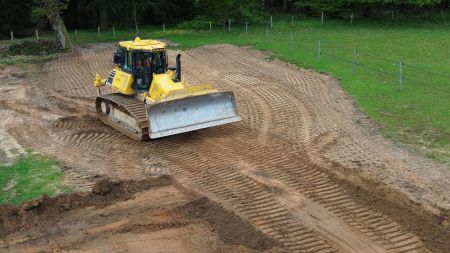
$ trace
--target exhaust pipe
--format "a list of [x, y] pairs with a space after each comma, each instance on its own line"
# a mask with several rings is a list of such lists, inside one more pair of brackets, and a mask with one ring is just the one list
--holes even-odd
[[181, 80], [181, 54], [178, 54], [176, 58], [176, 72], [173, 78], [173, 81], [176, 82], [180, 82]]

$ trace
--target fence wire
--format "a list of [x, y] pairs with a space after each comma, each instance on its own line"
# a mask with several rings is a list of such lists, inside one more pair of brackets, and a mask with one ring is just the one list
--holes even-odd
[[[369, 52], [365, 49], [351, 48], [346, 46], [342, 46], [335, 43], [328, 43], [328, 39], [333, 37], [331, 36], [323, 36], [308, 36], [310, 40], [313, 37], [321, 43], [320, 53], [318, 52], [318, 55], [322, 55], [329, 59], [356, 67], [362, 68], [368, 71], [399, 80], [419, 86], [426, 90], [442, 92], [446, 94], [450, 94], [450, 90], [439, 87], [430, 87], [429, 83], [409, 77], [407, 70], [412, 70], [414, 75], [418, 75], [419, 73], [428, 78], [430, 75], [444, 79], [442, 83], [450, 84], [450, 75], [429, 70], [411, 64], [382, 57]], [[306, 30], [294, 29], [290, 32], [286, 32], [278, 31], [274, 28], [270, 28], [270, 22], [248, 22], [240, 20], [234, 20], [235, 23], [242, 24], [246, 26], [254, 25], [259, 26], [264, 34], [256, 34], [252, 31], [251, 35], [258, 38], [263, 38], [267, 43], [272, 42], [290, 44], [292, 49], [298, 48], [312, 51], [319, 51], [318, 46], [306, 41], [300, 42], [298, 41], [298, 37], [302, 35], [306, 38], [308, 37]], [[380, 62], [389, 63], [398, 68], [401, 64], [403, 68], [402, 75], [399, 70], [394, 73], [388, 72], [383, 69], [387, 67], [379, 68], [375, 67], [367, 63], [362, 63], [360, 60], [362, 56], [366, 57], [366, 61], [370, 59]], [[331, 48], [335, 51], [339, 51], [350, 55], [348, 58], [332, 54], [326, 51], [327, 48]], [[355, 49], [357, 58], [355, 62], [351, 60]], [[294, 34], [294, 40], [288, 38], [289, 36], [292, 31]], [[246, 28], [246, 34], [250, 34], [250, 32]], [[390, 54], [391, 52], [385, 50], [383, 51]]]

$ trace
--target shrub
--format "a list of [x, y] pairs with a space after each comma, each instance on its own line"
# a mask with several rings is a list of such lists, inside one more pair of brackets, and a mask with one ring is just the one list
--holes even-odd
[[8, 50], [8, 54], [13, 55], [46, 55], [60, 52], [63, 50], [62, 49], [59, 42], [55, 40], [42, 40], [34, 41], [27, 40], [17, 43], [11, 45]]
[[[194, 20], [189, 21], [185, 21], [177, 25], [177, 28], [182, 29], [209, 29], [210, 24], [209, 21], [206, 21], [194, 19]], [[213, 24], [214, 26], [214, 23]]]

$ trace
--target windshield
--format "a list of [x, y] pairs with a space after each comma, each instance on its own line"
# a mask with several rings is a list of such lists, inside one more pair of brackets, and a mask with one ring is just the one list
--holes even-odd
[[147, 52], [136, 52], [134, 58], [134, 83], [135, 81], [134, 86], [135, 89], [144, 91], [148, 89], [151, 83], [152, 75], [151, 53]]
[[163, 74], [167, 72], [167, 56], [165, 51], [158, 51], [152, 53], [152, 61], [153, 73], [156, 74]]

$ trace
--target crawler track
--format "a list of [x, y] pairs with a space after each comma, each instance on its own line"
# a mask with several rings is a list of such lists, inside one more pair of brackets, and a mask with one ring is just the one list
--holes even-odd
[[[389, 217], [370, 208], [357, 201], [327, 173], [334, 165], [352, 169], [365, 169], [370, 170], [385, 169], [391, 160], [380, 145], [371, 141], [354, 124], [350, 102], [344, 100], [342, 91], [333, 86], [328, 86], [324, 77], [308, 71], [300, 70], [279, 62], [268, 62], [260, 52], [225, 45], [198, 48], [183, 53], [185, 78], [192, 83], [213, 82], [217, 88], [234, 90], [243, 122], [145, 142], [137, 142], [95, 121], [94, 112], [87, 116], [70, 115], [53, 123], [52, 127], [56, 145], [50, 149], [28, 140], [34, 147], [51, 152], [56, 150], [58, 157], [76, 162], [73, 153], [90, 158], [85, 164], [86, 172], [104, 174], [117, 178], [132, 179], [147, 176], [153, 171], [171, 172], [183, 183], [219, 202], [277, 241], [290, 252], [428, 252], [420, 240]], [[63, 81], [62, 87], [73, 87], [58, 92], [81, 99], [88, 97], [95, 101], [95, 94], [90, 92], [92, 80], [84, 80], [86, 73], [93, 73], [97, 70], [106, 74], [111, 67], [104, 58], [111, 57], [113, 46], [96, 52], [81, 52], [69, 59], [61, 60], [50, 65], [50, 74]], [[108, 99], [132, 114], [141, 115], [144, 106], [115, 95], [104, 95], [101, 99]], [[74, 72], [69, 69], [75, 66], [81, 67], [84, 62], [93, 60], [91, 64]], [[172, 51], [170, 58], [179, 52]], [[72, 83], [75, 78], [83, 81]], [[141, 119], [142, 126], [148, 125]]]
[[[95, 104], [96, 104], [96, 111], [99, 118], [102, 122], [112, 127], [126, 135], [138, 141], [147, 140], [149, 139], [149, 128], [148, 123], [147, 112], [145, 108], [145, 103], [138, 100], [132, 97], [116, 93], [111, 93], [109, 94], [105, 94], [97, 97]], [[136, 120], [137, 126], [131, 127], [130, 124], [121, 120], [114, 120], [114, 118], [110, 116], [112, 114], [112, 110], [117, 110], [128, 116], [134, 120]], [[102, 111], [102, 103], [106, 104], [110, 112], [106, 113]]]

